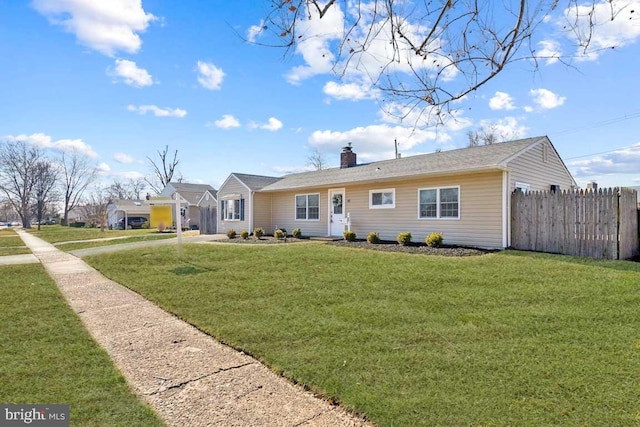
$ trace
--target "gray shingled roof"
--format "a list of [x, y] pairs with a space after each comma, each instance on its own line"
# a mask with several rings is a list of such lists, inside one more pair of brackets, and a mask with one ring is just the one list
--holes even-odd
[[428, 175], [433, 175], [506, 168], [505, 162], [514, 156], [546, 137], [536, 137], [508, 142], [453, 150], [375, 162], [346, 168], [334, 168], [288, 175], [270, 185], [264, 187], [261, 191], [277, 191], [301, 188], [329, 186], [350, 183], [377, 181]]
[[211, 186], [207, 184], [196, 184], [188, 183], [170, 182], [170, 183], [180, 195], [183, 198], [193, 205], [196, 205], [200, 200], [206, 191], [209, 191], [213, 196], [217, 198], [217, 191]]
[[253, 191], [257, 191], [261, 189], [282, 179], [279, 177], [275, 177], [256, 175], [237, 173], [233, 173], [233, 175]]

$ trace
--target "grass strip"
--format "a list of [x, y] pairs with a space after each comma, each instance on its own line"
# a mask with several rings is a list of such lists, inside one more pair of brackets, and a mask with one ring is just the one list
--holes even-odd
[[79, 249], [116, 245], [137, 242], [141, 242], [167, 239], [175, 237], [175, 234], [163, 233], [165, 234], [147, 234], [115, 239], [111, 240], [91, 241], [83, 242], [59, 243], [56, 247], [61, 250], [66, 251], [71, 251]]
[[44, 225], [39, 231], [35, 227], [28, 230], [27, 231], [40, 238], [50, 243], [56, 243], [68, 241], [80, 240], [99, 239], [126, 236], [142, 236], [152, 234], [161, 234], [155, 229], [118, 230], [101, 230], [98, 228], [86, 228], [72, 227], [57, 225]]
[[3, 278], [0, 288], [0, 369], [0, 402], [16, 404], [69, 404], [71, 426], [159, 426], [164, 425], [150, 408], [136, 398], [107, 355], [87, 333], [78, 317], [70, 310], [56, 286], [40, 265], [0, 266], [0, 273]]

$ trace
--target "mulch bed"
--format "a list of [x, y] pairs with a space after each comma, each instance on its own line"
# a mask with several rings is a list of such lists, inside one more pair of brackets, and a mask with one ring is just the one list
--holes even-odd
[[[363, 240], [351, 242], [340, 240], [327, 242], [327, 244], [344, 247], [366, 249], [379, 251], [407, 253], [429, 255], [452, 256], [456, 257], [465, 256], [478, 256], [496, 251], [494, 250], [486, 250], [475, 248], [447, 245], [444, 245], [438, 248], [430, 247], [423, 243], [413, 243], [407, 246], [401, 246], [397, 242], [383, 241], [378, 244], [371, 244]], [[297, 239], [288, 236], [286, 240], [279, 240], [269, 236], [265, 236], [258, 240], [251, 237], [247, 239], [243, 239], [239, 237], [232, 239], [220, 241], [226, 243], [251, 244], [281, 244], [302, 242], [309, 241], [308, 239]]]

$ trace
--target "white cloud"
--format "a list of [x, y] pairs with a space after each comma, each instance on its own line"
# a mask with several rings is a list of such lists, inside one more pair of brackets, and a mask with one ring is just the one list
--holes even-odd
[[133, 157], [129, 155], [124, 153], [118, 152], [119, 153], [115, 153], [113, 157], [117, 162], [125, 164], [132, 163], [134, 161]]
[[375, 97], [376, 91], [372, 88], [370, 84], [348, 83], [344, 83], [344, 84], [331, 81], [326, 83], [323, 88], [323, 92], [328, 95], [339, 100], [348, 100], [357, 101], [367, 99], [371, 99]]
[[47, 17], [52, 24], [62, 26], [66, 31], [74, 34], [80, 44], [100, 52], [110, 57], [121, 51], [133, 54], [139, 51], [142, 42], [139, 35], [146, 30], [150, 22], [156, 19], [152, 14], [144, 11], [141, 0], [111, 0], [107, 1], [85, 0], [33, 0], [32, 5], [41, 14]]
[[145, 177], [145, 175], [137, 171], [126, 171], [122, 172], [116, 172], [111, 175], [121, 177], [125, 179], [140, 179]]
[[222, 69], [218, 68], [214, 64], [201, 61], [197, 61], [197, 67], [199, 74], [197, 81], [205, 88], [211, 90], [220, 90], [222, 82], [224, 78], [225, 74]]
[[395, 152], [394, 140], [398, 140], [400, 152], [407, 155], [414, 149], [429, 141], [436, 141], [438, 135], [436, 131], [419, 129], [409, 127], [382, 125], [372, 125], [365, 127], [357, 127], [343, 132], [327, 130], [313, 132], [308, 141], [309, 145], [322, 151], [339, 153], [339, 150], [350, 142], [359, 159], [371, 161], [394, 158]]
[[[621, 47], [635, 43], [640, 37], [640, 26], [638, 22], [640, 10], [640, 1], [614, 2], [607, 0], [602, 0], [594, 5], [593, 10], [590, 3], [578, 6], [572, 5], [564, 10], [565, 22], [565, 26], [573, 28], [577, 18], [577, 24], [570, 38], [577, 42], [578, 38], [583, 39], [590, 34], [591, 39], [587, 49], [579, 48], [577, 54], [579, 60], [594, 60], [598, 58], [601, 52], [612, 47]], [[615, 18], [612, 20], [612, 13]]]
[[23, 134], [15, 136], [5, 136], [6, 141], [21, 141], [38, 147], [51, 149], [67, 153], [77, 152], [93, 158], [97, 157], [97, 153], [90, 146], [80, 139], [67, 139], [53, 140], [52, 137], [43, 133], [33, 133], [35, 134], [27, 135]]
[[534, 89], [530, 90], [530, 94], [533, 98], [533, 102], [541, 108], [544, 109], [552, 109], [560, 106], [564, 104], [566, 97], [561, 97], [549, 90], [541, 88], [542, 89]]
[[161, 108], [154, 105], [142, 105], [138, 106], [132, 105], [128, 105], [127, 110], [143, 115], [149, 112], [153, 113], [157, 117], [176, 117], [181, 118], [187, 115], [187, 111], [179, 108]]
[[110, 75], [122, 78], [125, 83], [131, 86], [138, 87], [138, 88], [152, 85], [154, 83], [151, 75], [143, 68], [139, 68], [134, 61], [120, 59], [116, 59], [115, 64], [115, 69], [109, 72]]
[[232, 115], [228, 114], [224, 114], [222, 118], [222, 119], [214, 121], [213, 125], [214, 125], [219, 128], [223, 129], [227, 129], [236, 128], [240, 126], [240, 122]]
[[268, 119], [268, 123], [264, 124], [261, 124], [253, 122], [249, 123], [249, 128], [252, 129], [262, 129], [270, 131], [276, 131], [282, 128], [283, 127], [283, 123], [279, 120], [277, 118], [271, 117]]
[[516, 108], [513, 103], [513, 99], [507, 92], [496, 91], [494, 96], [489, 100], [489, 107], [493, 110], [512, 110]]
[[103, 175], [108, 174], [111, 172], [111, 168], [110, 167], [107, 163], [103, 162], [102, 162], [98, 164], [96, 168], [98, 172], [99, 173]]
[[577, 177], [587, 177], [593, 180], [598, 176], [606, 175], [625, 174], [637, 174], [640, 169], [640, 143], [636, 143], [635, 145], [609, 153], [593, 156], [592, 158], [569, 161], [567, 161], [567, 165], [572, 172]]
[[537, 44], [542, 47], [536, 51], [535, 56], [537, 58], [545, 61], [546, 65], [551, 65], [557, 62], [562, 55], [560, 44], [558, 42], [551, 40], [543, 40]]
[[381, 120], [386, 123], [419, 127], [427, 127], [437, 129], [438, 136], [437, 140], [441, 142], [451, 140], [447, 132], [453, 132], [461, 130], [472, 125], [472, 121], [464, 116], [464, 110], [460, 109], [453, 109], [443, 112], [438, 107], [417, 108], [413, 108], [409, 105], [395, 102], [391, 102], [383, 105], [379, 113]]
[[264, 20], [261, 20], [259, 24], [258, 25], [254, 25], [249, 28], [247, 32], [247, 40], [252, 43], [256, 43], [255, 42], [257, 38], [262, 32], [264, 28]]

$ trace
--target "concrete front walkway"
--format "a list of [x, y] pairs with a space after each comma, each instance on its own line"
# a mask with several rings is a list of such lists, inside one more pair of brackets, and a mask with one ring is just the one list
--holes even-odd
[[256, 360], [219, 343], [214, 339], [159, 308], [139, 295], [106, 278], [75, 256], [60, 251], [52, 245], [23, 231], [17, 232], [56, 282], [71, 307], [79, 316], [92, 336], [109, 354], [136, 394], [145, 401], [171, 426], [362, 426], [369, 424], [316, 397], [275, 374]]

